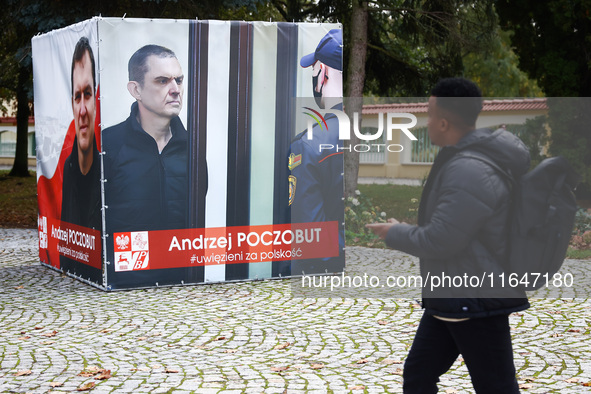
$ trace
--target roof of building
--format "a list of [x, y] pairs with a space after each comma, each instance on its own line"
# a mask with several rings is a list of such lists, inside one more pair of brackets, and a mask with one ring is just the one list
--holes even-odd
[[[16, 117], [0, 117], [0, 125], [9, 125], [16, 126], [17, 124]], [[29, 125], [33, 125], [35, 123], [33, 115], [28, 118], [28, 123]]]
[[[540, 110], [547, 110], [547, 98], [526, 98], [524, 99], [506, 99], [484, 100], [482, 112], [505, 111]], [[420, 103], [408, 103], [363, 105], [363, 114], [373, 114], [389, 112], [427, 113], [428, 102], [422, 102]]]

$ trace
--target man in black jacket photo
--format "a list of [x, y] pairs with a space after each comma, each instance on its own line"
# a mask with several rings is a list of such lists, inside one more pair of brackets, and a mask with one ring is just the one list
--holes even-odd
[[123, 122], [103, 131], [103, 142], [105, 173], [106, 223], [108, 232], [143, 231], [187, 228], [188, 168], [188, 139], [187, 132], [179, 117], [183, 102], [184, 75], [176, 55], [170, 49], [156, 45], [146, 45], [135, 52], [128, 62], [129, 81], [127, 87], [129, 92], [136, 100], [131, 107], [131, 115]]
[[435, 393], [440, 376], [447, 371], [461, 353], [469, 371], [476, 393], [518, 393], [508, 314], [529, 308], [529, 304], [524, 291], [516, 289], [509, 293], [494, 286], [473, 287], [464, 281], [441, 282], [443, 278], [487, 277], [496, 278], [504, 272], [507, 243], [506, 228], [510, 211], [510, 186], [500, 173], [477, 157], [482, 154], [516, 177], [521, 177], [529, 168], [529, 152], [523, 143], [510, 132], [493, 133], [488, 129], [475, 129], [476, 120], [482, 108], [482, 100], [479, 88], [472, 82], [462, 78], [448, 78], [440, 81], [432, 90], [428, 108], [428, 133], [433, 144], [442, 147], [434, 163], [424, 188], [419, 209], [418, 225], [414, 226], [391, 219], [389, 223], [380, 223], [367, 225], [391, 247], [419, 257], [422, 279], [436, 278], [444, 285], [432, 291], [433, 280], [423, 284], [423, 306], [425, 310], [404, 367], [404, 381], [403, 388], [405, 393]]

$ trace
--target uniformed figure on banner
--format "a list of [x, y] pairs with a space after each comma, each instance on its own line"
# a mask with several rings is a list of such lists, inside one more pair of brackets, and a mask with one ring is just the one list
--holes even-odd
[[[335, 221], [339, 222], [339, 248], [341, 256], [333, 258], [297, 261], [292, 261], [292, 275], [341, 271], [344, 265], [343, 251], [344, 243], [343, 221], [344, 217], [343, 186], [343, 151], [338, 149], [342, 144], [339, 138], [339, 124], [336, 115], [328, 113], [320, 124], [315, 124], [312, 130], [313, 138], [309, 139], [307, 130], [297, 135], [292, 142], [287, 164], [291, 174], [289, 178], [289, 201], [292, 223], [322, 222]], [[342, 65], [342, 29], [332, 29], [321, 39], [314, 53], [302, 57], [299, 64], [304, 68], [313, 67], [312, 90], [318, 107], [322, 109], [333, 109], [342, 111], [342, 88], [343, 84]], [[320, 149], [321, 146], [334, 146], [334, 149]]]

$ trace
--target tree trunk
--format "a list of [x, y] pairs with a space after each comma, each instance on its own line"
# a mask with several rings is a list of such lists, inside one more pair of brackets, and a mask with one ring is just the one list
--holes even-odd
[[17, 101], [17, 112], [16, 116], [17, 126], [17, 133], [16, 150], [14, 163], [9, 175], [20, 177], [26, 177], [30, 176], [28, 169], [28, 122], [30, 113], [28, 96], [26, 87], [30, 77], [30, 70], [21, 66], [19, 70], [17, 89], [16, 95]]
[[345, 197], [352, 196], [357, 188], [359, 165], [359, 153], [354, 151], [354, 146], [360, 142], [353, 132], [353, 114], [358, 113], [360, 123], [363, 103], [363, 94], [365, 78], [365, 71], [367, 48], [368, 41], [367, 37], [368, 21], [368, 15], [367, 2], [360, 0], [352, 0], [352, 13], [350, 35], [350, 52], [345, 95], [347, 99], [345, 103], [345, 109], [351, 121], [351, 139], [345, 142], [345, 166], [344, 170], [345, 184]]

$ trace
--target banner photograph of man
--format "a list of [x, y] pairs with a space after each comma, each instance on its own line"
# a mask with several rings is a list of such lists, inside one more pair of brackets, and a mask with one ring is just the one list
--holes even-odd
[[64, 165], [63, 176], [61, 221], [100, 230], [102, 221], [100, 187], [100, 162], [95, 135], [96, 100], [96, 89], [95, 62], [93, 52], [87, 37], [82, 37], [76, 44], [72, 60], [71, 74], [72, 106], [76, 134], [72, 150]]
[[105, 172], [106, 223], [108, 232], [142, 231], [186, 228], [188, 185], [187, 175], [188, 161], [188, 141], [187, 132], [179, 117], [183, 104], [184, 74], [173, 50], [157, 45], [145, 45], [132, 55], [128, 64], [129, 81], [126, 88], [135, 100], [131, 107], [131, 113], [125, 121], [104, 130], [103, 141]]

